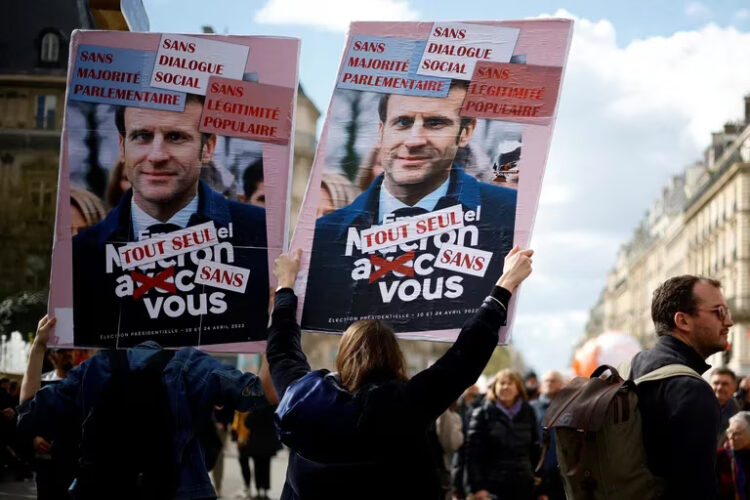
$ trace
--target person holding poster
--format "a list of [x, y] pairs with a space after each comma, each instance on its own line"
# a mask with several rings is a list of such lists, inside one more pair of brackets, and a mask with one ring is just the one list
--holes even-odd
[[300, 253], [281, 255], [274, 264], [274, 272], [279, 282], [268, 340], [267, 355], [271, 377], [277, 394], [283, 395], [276, 413], [280, 439], [291, 449], [282, 499], [315, 498], [355, 498], [372, 499], [395, 498], [439, 498], [441, 487], [427, 433], [428, 427], [479, 377], [498, 342], [498, 330], [505, 322], [511, 293], [531, 274], [532, 250], [522, 250], [516, 245], [505, 258], [504, 271], [487, 297], [480, 301], [478, 310], [465, 324], [454, 345], [432, 365], [409, 379], [404, 358], [393, 331], [387, 323], [376, 320], [357, 321], [348, 326], [339, 343], [335, 374], [324, 370], [312, 371], [300, 346], [300, 327], [295, 319], [297, 302], [293, 289], [299, 265]]
[[[516, 190], [481, 182], [467, 173], [457, 159], [458, 151], [467, 147], [477, 126], [477, 119], [461, 117], [460, 111], [467, 92], [468, 82], [454, 79], [445, 98], [382, 94], [378, 102], [377, 146], [383, 171], [360, 196], [350, 204], [317, 220], [306, 296], [327, 298], [325, 302], [305, 301], [304, 328], [338, 331], [344, 327], [337, 315], [358, 319], [370, 315], [380, 316], [394, 324], [398, 331], [411, 331], [421, 326], [445, 324], [445, 317], [401, 316], [405, 306], [426, 313], [436, 308], [437, 304], [448, 305], [459, 299], [461, 303], [474, 304], [483, 292], [471, 280], [500, 274], [502, 267], [501, 255], [512, 247], [516, 205]], [[343, 257], [347, 265], [345, 274], [339, 271]]]
[[[266, 337], [270, 286], [269, 265], [285, 245], [285, 225], [292, 152], [291, 138], [297, 77], [299, 39], [270, 37], [78, 31], [72, 35], [62, 145], [57, 216], [49, 309], [59, 320], [50, 345], [110, 348], [128, 348], [150, 340], [169, 347], [200, 345], [219, 350], [255, 352]], [[247, 203], [241, 193], [242, 181], [251, 163], [269, 181], [264, 190], [265, 207]], [[77, 192], [84, 192], [102, 208], [101, 215], [83, 226], [68, 200]], [[73, 237], [70, 229], [81, 229]]]

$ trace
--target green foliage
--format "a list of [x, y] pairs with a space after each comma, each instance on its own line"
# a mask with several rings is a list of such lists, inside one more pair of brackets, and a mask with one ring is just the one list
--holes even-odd
[[501, 347], [496, 347], [483, 373], [489, 377], [492, 376], [502, 369], [512, 368], [511, 349], [505, 345]]
[[9, 335], [13, 331], [20, 331], [27, 338], [31, 337], [36, 330], [39, 319], [43, 317], [46, 313], [47, 307], [47, 291], [26, 291], [8, 297], [0, 303], [0, 334], [5, 335]]

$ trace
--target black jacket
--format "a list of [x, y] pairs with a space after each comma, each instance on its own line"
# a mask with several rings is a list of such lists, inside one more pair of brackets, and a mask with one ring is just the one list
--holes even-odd
[[[472, 493], [482, 490], [487, 490], [494, 495], [507, 495], [509, 491], [514, 491], [512, 498], [530, 498], [533, 485], [533, 470], [539, 459], [541, 453], [536, 415], [529, 403], [523, 402], [521, 408], [512, 420], [492, 401], [486, 399], [481, 406], [472, 411], [469, 427], [466, 459], [467, 481], [467, 490]], [[521, 494], [526, 491], [527, 495]]]
[[245, 425], [250, 431], [245, 452], [251, 457], [255, 457], [274, 456], [282, 447], [281, 443], [278, 438], [276, 430], [274, 426], [274, 413], [276, 406], [268, 406], [252, 410], [248, 414], [245, 420]]
[[[375, 377], [353, 395], [342, 394], [342, 398], [353, 401], [362, 409], [354, 430], [337, 426], [331, 408], [312, 412], [312, 417], [300, 424], [300, 436], [294, 437], [299, 446], [291, 449], [286, 483], [282, 495], [282, 499], [311, 498], [374, 498], [407, 499], [439, 498], [440, 485], [427, 440], [427, 429], [481, 374], [498, 341], [498, 330], [505, 320], [510, 292], [496, 287], [492, 295], [504, 304], [488, 298], [464, 327], [455, 343], [435, 364], [404, 382]], [[296, 298], [291, 289], [277, 291], [267, 347], [267, 356], [273, 382], [278, 394], [283, 396], [290, 385], [310, 373], [310, 367], [300, 347], [300, 331], [295, 319]], [[316, 399], [313, 395], [299, 394], [298, 405]], [[335, 389], [335, 381], [330, 376], [322, 378], [327, 387]], [[280, 408], [291, 403], [282, 397]], [[314, 417], [319, 414], [324, 421], [316, 422]], [[297, 391], [290, 391], [290, 397], [296, 397]]]
[[[463, 445], [453, 455], [451, 467], [451, 484], [453, 489], [454, 495], [460, 498], [466, 498], [470, 492], [466, 490], [465, 468], [467, 443], [465, 438]], [[468, 436], [469, 425], [472, 411], [476, 408], [482, 405], [486, 394], [480, 393], [472, 403], [467, 405], [462, 398], [458, 408], [458, 412], [461, 416], [462, 422], [462, 429], [464, 436]]]
[[[719, 423], [719, 404], [709, 384], [693, 377], [679, 376], [663, 380], [644, 383], [638, 386], [639, 405], [643, 424], [643, 436], [649, 468], [652, 473], [665, 479], [667, 483], [667, 498], [708, 500], [716, 498], [715, 457], [717, 444], [716, 439]], [[634, 379], [668, 364], [683, 364], [701, 374], [711, 368], [696, 351], [685, 343], [671, 336], [661, 336], [653, 348], [638, 354], [633, 358], [630, 377]]]

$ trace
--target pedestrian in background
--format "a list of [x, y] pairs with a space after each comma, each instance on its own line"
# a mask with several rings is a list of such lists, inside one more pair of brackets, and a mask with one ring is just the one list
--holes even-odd
[[215, 407], [213, 413], [213, 418], [211, 424], [216, 428], [211, 430], [216, 438], [216, 456], [214, 465], [211, 471], [214, 486], [218, 497], [222, 497], [222, 491], [224, 471], [224, 451], [229, 431], [235, 412], [234, 408], [228, 406], [224, 407]]
[[745, 376], [739, 381], [738, 388], [733, 397], [734, 397], [740, 407], [741, 411], [750, 411], [750, 376]]
[[[558, 466], [554, 435], [554, 431], [550, 430], [550, 440], [540, 473], [541, 482], [536, 489], [536, 495], [541, 500], [565, 500], [566, 498]], [[545, 373], [542, 377], [540, 392], [538, 399], [529, 403], [535, 411], [540, 430], [545, 415], [552, 401], [564, 385], [562, 376], [559, 372], [552, 370]]]
[[440, 467], [441, 479], [441, 484], [445, 492], [445, 496], [446, 500], [450, 500], [453, 496], [453, 489], [451, 485], [451, 469], [452, 457], [460, 448], [464, 442], [464, 435], [461, 415], [457, 412], [458, 400], [438, 418], [436, 425], [436, 433], [443, 452], [442, 460], [442, 467]]
[[267, 406], [250, 411], [246, 416], [245, 425], [249, 432], [247, 443], [243, 454], [253, 459], [255, 474], [255, 484], [257, 493], [256, 500], [269, 500], [268, 494], [271, 484], [271, 460], [282, 447], [281, 443], [278, 438], [276, 429], [274, 425], [274, 413], [277, 406]]
[[732, 396], [737, 387], [736, 377], [733, 371], [726, 367], [718, 367], [711, 372], [710, 383], [719, 404], [720, 414], [719, 426], [717, 436], [717, 447], [721, 448], [727, 440], [726, 431], [729, 425], [729, 419], [734, 415], [741, 410], [740, 403]]
[[472, 412], [469, 426], [466, 461], [467, 489], [473, 493], [475, 500], [486, 500], [493, 497], [514, 500], [529, 500], [533, 499], [534, 483], [533, 468], [539, 460], [541, 452], [537, 419], [534, 411], [527, 402], [527, 397], [521, 377], [510, 369], [498, 372], [483, 404]]
[[727, 432], [727, 442], [717, 452], [717, 476], [719, 487], [718, 500], [750, 500], [750, 412], [741, 411], [730, 418]]
[[250, 488], [251, 478], [250, 457], [247, 453], [247, 444], [250, 432], [245, 423], [248, 412], [242, 412], [236, 411], [235, 413], [231, 431], [232, 441], [236, 441], [238, 452], [238, 458], [244, 485], [243, 489], [235, 494], [234, 498], [245, 500], [251, 499], [251, 492]]
[[529, 370], [524, 377], [524, 389], [527, 397], [527, 401], [533, 401], [538, 397], [539, 393], [539, 384], [537, 375], [535, 371]]
[[457, 412], [461, 418], [464, 441], [458, 450], [454, 453], [451, 465], [451, 479], [453, 496], [460, 500], [465, 498], [469, 495], [465, 488], [465, 467], [466, 437], [468, 433], [469, 421], [473, 409], [481, 404], [485, 396], [480, 391], [478, 385], [472, 385], [464, 391], [459, 401]]

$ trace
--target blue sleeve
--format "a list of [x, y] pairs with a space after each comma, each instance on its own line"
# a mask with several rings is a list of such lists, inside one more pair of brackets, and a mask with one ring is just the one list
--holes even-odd
[[39, 390], [33, 398], [18, 407], [18, 430], [23, 439], [31, 439], [36, 436], [41, 436], [50, 441], [56, 439], [59, 432], [68, 432], [69, 426], [61, 423], [82, 423], [83, 419], [84, 398], [82, 390], [82, 381], [91, 363], [98, 362], [98, 359], [91, 358], [69, 372], [67, 377], [58, 383], [48, 385]]
[[255, 374], [243, 372], [229, 365], [220, 362], [208, 354], [193, 348], [185, 348], [177, 355], [186, 357], [183, 364], [178, 364], [185, 373], [188, 396], [192, 404], [202, 411], [211, 412], [213, 405], [224, 406], [244, 411], [267, 404], [260, 380]]

